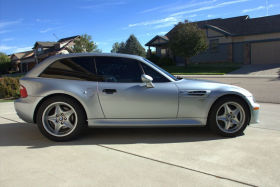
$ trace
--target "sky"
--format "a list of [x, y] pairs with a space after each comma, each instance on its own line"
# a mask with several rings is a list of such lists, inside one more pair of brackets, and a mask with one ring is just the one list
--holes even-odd
[[36, 41], [57, 41], [58, 39], [75, 35], [87, 34], [91, 35], [93, 40], [103, 52], [109, 52], [112, 48], [113, 43], [118, 42], [126, 41], [130, 34], [134, 34], [143, 46], [156, 35], [164, 35], [177, 23], [184, 20], [195, 21], [219, 18], [226, 18], [244, 15], [248, 15], [252, 18], [280, 14], [280, 0], [172, 0], [174, 1], [166, 0], [0, 0], [0, 52], [4, 52], [7, 54], [29, 50], [31, 49]]

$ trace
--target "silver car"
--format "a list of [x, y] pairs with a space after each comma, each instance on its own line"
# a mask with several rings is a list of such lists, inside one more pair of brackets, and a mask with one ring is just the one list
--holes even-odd
[[164, 70], [143, 57], [120, 54], [83, 53], [79, 54], [60, 55], [51, 57], [36, 66], [20, 80], [21, 88], [20, 87], [21, 98], [15, 101], [15, 108], [19, 117], [30, 123], [36, 123], [41, 133], [51, 140], [64, 141], [76, 138], [86, 127], [133, 127], [192, 126], [209, 126], [211, 130], [221, 135], [232, 137], [241, 134], [249, 124], [258, 122], [259, 105], [255, 102], [251, 93], [240, 87], [224, 84], [205, 81], [186, 79], [178, 79]]

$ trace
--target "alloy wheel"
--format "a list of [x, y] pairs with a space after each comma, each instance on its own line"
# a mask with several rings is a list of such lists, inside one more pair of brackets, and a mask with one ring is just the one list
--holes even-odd
[[46, 108], [43, 113], [43, 119], [42, 117], [43, 126], [48, 133], [54, 136], [60, 137], [69, 135], [76, 128], [78, 120], [77, 114], [73, 107], [70, 105], [64, 102], [56, 102], [51, 104], [47, 107]]
[[216, 122], [220, 130], [221, 130], [226, 133], [234, 133], [238, 131], [244, 124], [245, 120], [245, 112], [242, 106], [236, 102], [226, 102], [217, 110], [216, 117]]

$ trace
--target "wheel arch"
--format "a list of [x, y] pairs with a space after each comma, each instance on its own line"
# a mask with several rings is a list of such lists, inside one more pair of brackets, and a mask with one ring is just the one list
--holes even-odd
[[67, 97], [74, 100], [80, 105], [83, 110], [84, 113], [86, 117], [86, 119], [88, 119], [86, 110], [85, 109], [85, 108], [81, 102], [76, 98], [68, 94], [62, 93], [54, 93], [56, 94], [51, 94], [44, 97], [39, 101], [35, 108], [33, 116], [33, 122], [36, 123], [36, 117], [39, 109], [43, 102], [50, 98], [60, 96]]
[[223, 95], [222, 95], [216, 98], [216, 99], [212, 104], [208, 112], [207, 116], [207, 120], [206, 124], [208, 124], [209, 117], [214, 105], [220, 100], [228, 97], [232, 97], [237, 98], [243, 101], [244, 101], [244, 102], [246, 105], [249, 111], [249, 120], [251, 120], [251, 115], [250, 104], [248, 100], [244, 98], [245, 97], [238, 94], [232, 93], [228, 93]]

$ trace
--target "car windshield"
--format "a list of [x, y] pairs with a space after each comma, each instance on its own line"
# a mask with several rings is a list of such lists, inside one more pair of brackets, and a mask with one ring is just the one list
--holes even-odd
[[155, 64], [147, 59], [146, 58], [142, 58], [151, 65], [155, 67], [161, 71], [165, 74], [167, 75], [175, 81], [178, 81], [178, 79], [173, 75], [168, 72]]

